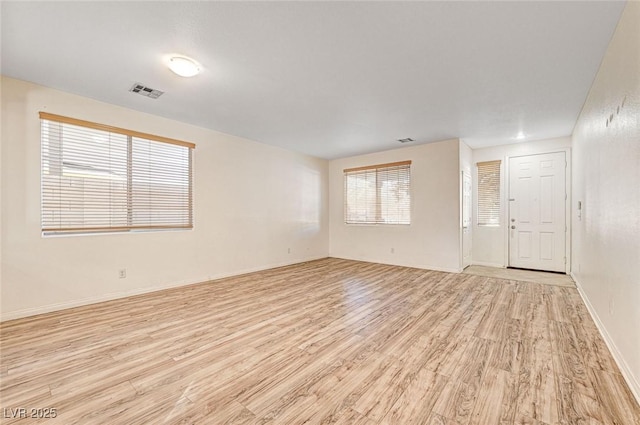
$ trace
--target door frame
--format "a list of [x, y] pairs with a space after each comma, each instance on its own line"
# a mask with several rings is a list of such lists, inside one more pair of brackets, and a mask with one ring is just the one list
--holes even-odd
[[505, 254], [504, 263], [506, 267], [510, 267], [510, 240], [509, 236], [510, 210], [509, 206], [510, 180], [510, 162], [511, 158], [524, 157], [536, 155], [564, 152], [566, 164], [565, 171], [565, 191], [566, 195], [565, 206], [565, 224], [566, 228], [565, 237], [565, 254], [566, 258], [565, 269], [565, 274], [570, 274], [571, 270], [572, 247], [571, 246], [571, 217], [572, 193], [571, 148], [566, 148], [542, 152], [533, 152], [526, 154], [511, 155], [505, 157], [504, 176], [504, 192], [502, 195], [502, 200], [504, 207], [504, 238]]
[[[473, 265], [473, 240], [474, 206], [474, 181], [472, 173], [468, 170], [460, 170], [460, 198], [459, 202], [460, 206], [460, 221], [459, 225], [460, 229], [460, 270], [462, 271], [467, 267]], [[464, 260], [464, 249], [465, 251], [464, 236], [463, 215], [464, 207], [464, 180], [465, 175], [469, 176], [471, 187], [470, 186], [469, 213], [470, 220], [469, 225], [469, 247], [470, 251], [469, 260], [469, 264], [465, 265]]]

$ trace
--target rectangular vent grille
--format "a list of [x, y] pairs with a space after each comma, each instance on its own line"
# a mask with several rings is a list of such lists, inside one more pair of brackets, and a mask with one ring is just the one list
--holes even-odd
[[398, 142], [403, 143], [407, 143], [415, 141], [411, 138], [405, 138], [403, 139], [398, 139]]
[[165, 92], [151, 88], [139, 83], [135, 83], [128, 91], [135, 93], [154, 99], [156, 99], [161, 96]]

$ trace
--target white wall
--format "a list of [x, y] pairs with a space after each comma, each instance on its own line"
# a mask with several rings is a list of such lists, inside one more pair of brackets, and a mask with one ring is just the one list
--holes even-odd
[[[460, 270], [460, 188], [459, 143], [458, 139], [333, 160], [329, 164], [330, 220], [330, 256], [335, 257], [456, 272]], [[347, 168], [393, 162], [411, 159], [411, 225], [348, 225], [344, 223], [344, 207], [343, 170]]]
[[[1, 247], [2, 251], [1, 302], [3, 320], [175, 285], [204, 281], [213, 278], [328, 256], [328, 161], [314, 158], [258, 143], [12, 79], [2, 77], [2, 200]], [[42, 237], [40, 229], [40, 125], [38, 114], [40, 110], [48, 112], [193, 142], [197, 145], [194, 155], [194, 231], [182, 231], [59, 237]], [[117, 270], [127, 268], [127, 277], [119, 280]]]
[[[574, 131], [573, 138], [573, 275], [594, 317], [638, 400], [640, 401], [640, 2], [628, 2], [604, 58]], [[581, 218], [577, 213], [577, 202], [582, 201], [583, 208]]]
[[[533, 141], [478, 149], [473, 150], [473, 160], [474, 166], [472, 171], [474, 200], [473, 205], [473, 264], [485, 265], [497, 267], [507, 267], [508, 257], [507, 223], [508, 219], [508, 197], [506, 181], [506, 166], [508, 157], [538, 154], [548, 152], [556, 152], [569, 149], [571, 145], [571, 137]], [[501, 159], [501, 197], [500, 226], [490, 227], [477, 225], [477, 170], [476, 163]], [[569, 152], [566, 158], [569, 159]]]

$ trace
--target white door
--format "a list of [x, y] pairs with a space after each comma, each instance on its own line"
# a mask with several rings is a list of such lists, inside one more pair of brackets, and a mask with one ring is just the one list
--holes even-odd
[[463, 170], [462, 175], [462, 238], [463, 260], [463, 269], [471, 264], [471, 258], [472, 246], [471, 233], [472, 225], [471, 227], [472, 189], [471, 174]]
[[566, 229], [565, 216], [566, 184], [565, 172], [566, 168], [565, 152], [552, 153], [510, 158], [509, 183], [509, 266], [514, 267], [550, 271], [565, 272], [566, 255], [565, 248], [566, 241], [565, 236]]

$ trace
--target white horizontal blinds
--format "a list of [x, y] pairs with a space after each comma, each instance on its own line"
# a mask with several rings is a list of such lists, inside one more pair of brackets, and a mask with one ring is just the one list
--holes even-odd
[[348, 169], [344, 170], [345, 208], [345, 222], [349, 224], [410, 224], [410, 169], [411, 161], [400, 162]]
[[127, 136], [44, 120], [41, 125], [42, 135], [42, 227], [43, 231], [90, 228], [121, 227], [127, 226]]
[[191, 227], [191, 150], [185, 147], [151, 141], [134, 137], [132, 141], [131, 194], [131, 221], [133, 226], [150, 226]]
[[121, 231], [140, 229], [192, 228], [192, 183], [191, 160], [192, 144], [165, 138], [161, 141], [138, 137], [144, 133], [132, 132], [128, 135], [125, 130], [45, 113], [41, 113], [42, 169], [42, 231], [47, 233]]
[[345, 173], [345, 223], [368, 223], [372, 224], [377, 223], [378, 219], [377, 188], [377, 174], [375, 170], [370, 170], [358, 172]]
[[479, 226], [496, 226], [500, 225], [500, 176], [501, 160], [482, 162], [477, 163], [478, 177], [478, 212], [477, 221]]

